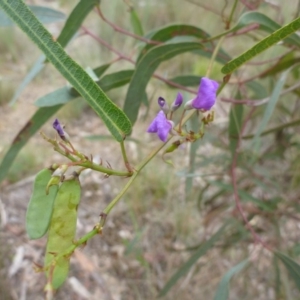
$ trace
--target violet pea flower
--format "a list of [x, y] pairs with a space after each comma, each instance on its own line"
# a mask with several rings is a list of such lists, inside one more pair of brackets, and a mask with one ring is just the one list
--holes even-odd
[[54, 119], [56, 120], [53, 123], [53, 127], [57, 132], [61, 139], [65, 141], [65, 142], [69, 142], [69, 135], [65, 132], [58, 119]]
[[210, 110], [215, 103], [216, 101], [216, 93], [218, 89], [219, 85], [216, 81], [210, 79], [205, 77], [202, 77], [200, 83], [200, 84], [196, 98], [193, 99], [189, 101], [185, 104], [185, 108], [186, 110], [193, 109], [193, 108], [199, 110], [206, 111]]
[[157, 133], [157, 134], [161, 141], [166, 142], [168, 137], [169, 132], [171, 131], [174, 125], [174, 123], [166, 118], [166, 116], [165, 114], [161, 109], [152, 122], [149, 126], [147, 130], [148, 133]]
[[171, 107], [171, 111], [173, 112], [177, 110], [181, 105], [183, 101], [183, 97], [181, 93], [179, 91], [175, 100], [172, 104]]

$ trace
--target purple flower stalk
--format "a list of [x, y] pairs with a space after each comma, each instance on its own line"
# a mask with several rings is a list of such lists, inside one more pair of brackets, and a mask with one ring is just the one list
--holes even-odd
[[216, 81], [210, 79], [205, 77], [202, 77], [196, 98], [189, 101], [185, 104], [185, 110], [194, 109], [206, 111], [210, 110], [215, 103], [216, 101], [216, 93], [218, 89], [219, 85]]
[[69, 142], [69, 137], [67, 133], [66, 133], [58, 120], [59, 119], [55, 119], [55, 121], [53, 123], [53, 127], [57, 132], [61, 139], [65, 141], [65, 142]]
[[160, 107], [164, 112], [166, 115], [169, 111], [169, 107], [167, 103], [163, 97], [159, 97], [158, 100], [158, 104]]
[[175, 100], [172, 104], [171, 107], [171, 111], [173, 112], [177, 110], [182, 104], [183, 100], [183, 97], [181, 93], [179, 91]]
[[165, 113], [161, 110], [157, 115], [150, 125], [147, 130], [147, 132], [152, 133], [157, 133], [157, 134], [161, 141], [166, 142], [168, 137], [169, 132], [171, 131], [174, 125], [173, 122], [167, 119]]

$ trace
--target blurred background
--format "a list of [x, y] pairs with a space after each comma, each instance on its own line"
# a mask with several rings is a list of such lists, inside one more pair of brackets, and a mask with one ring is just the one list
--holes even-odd
[[[300, 221], [299, 192], [300, 172], [299, 87], [283, 92], [299, 82], [299, 56], [297, 47], [286, 47], [282, 42], [258, 56], [235, 74], [220, 95], [215, 108], [215, 120], [206, 131], [204, 138], [194, 144], [185, 144], [166, 158], [172, 159], [172, 165], [165, 163], [161, 154], [150, 162], [122, 200], [114, 209], [108, 219], [102, 236], [94, 237], [83, 249], [78, 249], [72, 257], [69, 278], [57, 293], [56, 299], [154, 299], [172, 276], [180, 270], [180, 278], [162, 299], [214, 299], [218, 285], [226, 272], [243, 261], [247, 260], [239, 276], [232, 277], [229, 299], [299, 299], [300, 294], [284, 266], [268, 251], [255, 243], [236, 208], [231, 173], [234, 152], [230, 126], [230, 112], [247, 121], [238, 153], [236, 176], [239, 195], [246, 217], [257, 234], [271, 247], [286, 253], [297, 261], [300, 253], [299, 232]], [[45, 276], [34, 271], [34, 263], [42, 265], [47, 238], [29, 240], [25, 231], [25, 214], [36, 172], [51, 164], [66, 162], [40, 135], [36, 133], [19, 154], [0, 185], [0, 299], [44, 299]], [[66, 80], [48, 63], [11, 104], [12, 98], [41, 54], [38, 49], [16, 25], [0, 26], [0, 160], [4, 156], [14, 138], [37, 109], [34, 101], [66, 85]], [[235, 1], [169, 0], [137, 1], [101, 0], [101, 10], [105, 18], [126, 31], [133, 32], [129, 5], [133, 6], [141, 22], [145, 34], [173, 23], [195, 25], [213, 36], [224, 31]], [[93, 68], [114, 61], [105, 74], [135, 68], [129, 60], [135, 61], [144, 43], [117, 31], [99, 17], [94, 9], [87, 17], [78, 33], [66, 48], [67, 53], [84, 68]], [[105, 126], [83, 99], [78, 97], [64, 106], [40, 129], [51, 138], [56, 136], [51, 124], [56, 117], [65, 125], [73, 143], [81, 152], [107, 162], [114, 168], [123, 169], [120, 147], [111, 139]], [[100, 213], [126, 183], [127, 178], [105, 178], [102, 174], [87, 171], [81, 178], [82, 192], [76, 236], [81, 237], [97, 223]], [[157, 98], [161, 95], [171, 104], [180, 90], [168, 86], [158, 78], [152, 78], [147, 87], [148, 102], [142, 105], [131, 137], [126, 144], [130, 162], [134, 166], [161, 142], [154, 136], [146, 133], [147, 127], [158, 111]], [[238, 1], [232, 22], [233, 26], [243, 14], [252, 11], [259, 12], [281, 25], [291, 22], [299, 14], [299, 1], [281, 1]], [[186, 75], [205, 76], [211, 59], [191, 53], [184, 53], [161, 64], [155, 73], [164, 78]], [[258, 29], [240, 34], [230, 34], [222, 43], [222, 49], [233, 59], [267, 35], [262, 26]], [[38, 0], [25, 3], [51, 8], [64, 14], [60, 22], [44, 24], [53, 36], [58, 36], [67, 17], [75, 6], [75, 1], [46, 1]], [[253, 139], [264, 117], [268, 101], [281, 81], [285, 80], [260, 141], [260, 147], [254, 149]], [[122, 108], [128, 87], [125, 85], [107, 92], [109, 98]], [[210, 77], [222, 82], [221, 62], [214, 62]], [[233, 106], [234, 100], [261, 101], [256, 105]], [[124, 60], [99, 42], [99, 38], [124, 55]], [[217, 231], [229, 226], [212, 244], [206, 244]], [[180, 268], [196, 253], [196, 257], [185, 271]], [[185, 101], [194, 97], [190, 92], [182, 91]], [[86, 33], [86, 28], [97, 37], [98, 41]], [[204, 244], [207, 250], [202, 253], [197, 252]], [[180, 112], [174, 118], [179, 120]]]

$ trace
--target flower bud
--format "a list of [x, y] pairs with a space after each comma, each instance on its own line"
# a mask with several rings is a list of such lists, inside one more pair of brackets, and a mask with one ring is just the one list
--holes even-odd
[[169, 111], [169, 107], [166, 101], [163, 97], [159, 97], [158, 100], [158, 104], [165, 114], [167, 114]]
[[58, 119], [54, 119], [56, 120], [53, 123], [53, 127], [57, 132], [61, 139], [65, 141], [65, 142], [69, 142], [69, 135], [65, 132]]
[[183, 97], [181, 93], [179, 91], [175, 100], [172, 104], [171, 107], [171, 111], [174, 112], [176, 110], [181, 106], [183, 101]]

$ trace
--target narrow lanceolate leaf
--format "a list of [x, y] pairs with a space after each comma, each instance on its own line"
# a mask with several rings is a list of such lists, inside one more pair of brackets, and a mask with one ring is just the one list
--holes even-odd
[[274, 254], [279, 258], [286, 268], [290, 276], [291, 276], [295, 283], [298, 289], [300, 290], [300, 265], [289, 257], [284, 254], [280, 252], [276, 251]]
[[300, 28], [300, 17], [290, 23], [284, 26], [265, 38], [261, 41], [245, 52], [241, 55], [227, 63], [221, 70], [225, 74], [229, 74], [249, 60], [256, 56], [270, 47], [275, 44], [284, 39], [296, 31]]
[[165, 285], [159, 294], [159, 297], [165, 296], [169, 290], [173, 287], [180, 278], [188, 272], [193, 265], [197, 262], [199, 258], [206, 254], [207, 251], [212, 248], [216, 241], [220, 239], [222, 236], [228, 224], [224, 224], [222, 228], [217, 231], [212, 237], [200, 246], [187, 262], [182, 265], [178, 270], [170, 279]]
[[0, 183], [4, 179], [14, 160], [19, 152], [31, 137], [40, 129], [42, 125], [62, 107], [61, 105], [57, 105], [50, 108], [40, 108], [26, 124], [19, 132], [14, 139], [11, 146], [6, 153], [0, 165]]
[[[200, 81], [202, 77], [201, 76], [191, 75], [180, 75], [182, 76], [177, 76], [169, 79], [169, 81], [179, 84], [183, 86], [195, 86], [195, 87], [199, 86]], [[172, 85], [170, 85], [167, 83], [169, 87], [173, 88], [177, 88]]]
[[44, 169], [36, 175], [33, 188], [32, 195], [27, 208], [26, 217], [26, 230], [28, 235], [30, 239], [37, 239], [42, 237], [47, 232], [52, 214], [53, 206], [54, 202], [58, 189], [58, 185], [54, 185], [49, 189], [49, 193], [46, 195], [46, 188], [48, 183], [51, 178], [52, 174], [52, 170], [48, 169]]
[[[230, 149], [231, 151], [232, 157], [234, 157], [238, 143], [239, 135], [241, 131], [243, 116], [243, 112], [244, 106], [242, 105], [236, 104], [232, 104], [231, 107], [230, 111], [229, 124], [228, 133]], [[241, 99], [240, 98], [240, 93], [237, 98]]]
[[132, 123], [136, 121], [140, 105], [146, 89], [146, 87], [152, 75], [160, 63], [182, 53], [198, 49], [202, 47], [200, 43], [194, 43], [190, 42], [186, 43], [172, 43], [164, 45], [157, 46], [150, 49], [143, 57], [138, 64], [132, 78], [126, 97], [124, 107], [124, 111], [127, 115]]
[[74, 61], [70, 58], [60, 45], [60, 44], [55, 41], [51, 35], [35, 17], [22, 0], [16, 0], [12, 2], [7, 0], [0, 0], [0, 5], [4, 10], [44, 53], [47, 58], [83, 97], [87, 101], [94, 111], [98, 114], [117, 141], [121, 142], [125, 138], [123, 137], [131, 132], [131, 126], [130, 122], [126, 116], [105, 94], [83, 69]]
[[57, 39], [57, 43], [58, 41], [62, 47], [65, 47], [74, 35], [78, 30], [84, 20], [89, 13], [96, 5], [100, 3], [100, 0], [82, 0], [78, 2], [78, 3], [72, 11], [67, 20], [60, 34]]
[[237, 274], [243, 270], [249, 263], [249, 259], [246, 259], [235, 266], [228, 271], [223, 277], [217, 289], [216, 294], [214, 298], [214, 300], [227, 300], [229, 296], [229, 292], [230, 282], [233, 276]]
[[143, 30], [141, 22], [139, 17], [134, 7], [130, 7], [130, 19], [131, 23], [134, 33], [138, 35], [143, 36]]
[[[149, 33], [145, 37], [157, 42], [164, 43], [175, 38], [177, 39], [180, 37], [185, 38], [190, 37], [194, 37], [197, 42], [208, 39], [210, 36], [207, 32], [198, 27], [192, 25], [182, 24], [173, 24], [158, 29]], [[203, 49], [199, 49], [193, 52], [196, 54], [210, 58], [213, 52], [213, 46], [210, 42], [203, 44]], [[217, 55], [215, 59], [219, 62], [223, 64], [227, 62], [231, 59], [225, 51], [221, 48]], [[140, 61], [143, 56], [152, 48], [155, 47], [155, 44], [147, 44], [141, 51], [137, 61]]]
[[63, 284], [67, 277], [69, 271], [70, 255], [63, 256], [55, 258], [69, 249], [74, 243], [76, 231], [77, 213], [77, 209], [80, 201], [81, 191], [80, 184], [77, 177], [75, 179], [63, 182], [58, 191], [54, 204], [53, 212], [49, 229], [45, 260], [46, 274], [52, 284], [53, 288], [56, 289]]
[[[46, 7], [43, 6], [29, 5], [30, 10], [31, 10], [41, 23], [46, 24], [50, 23], [63, 21], [65, 20], [65, 16], [62, 12]], [[13, 23], [8, 16], [1, 10], [0, 11], [0, 26], [10, 26], [14, 25], [14, 21]]]
[[[152, 32], [148, 33], [145, 37], [154, 41], [159, 42], [165, 42], [175, 37], [180, 36], [192, 36], [200, 39], [204, 39], [209, 37], [209, 35], [203, 30], [197, 27], [191, 25], [181, 24], [173, 24], [158, 29]], [[151, 48], [155, 47], [155, 44], [147, 44], [141, 51], [141, 52], [138, 58], [138, 62]]]
[[257, 152], [260, 144], [260, 136], [265, 129], [273, 114], [273, 112], [280, 97], [281, 92], [284, 86], [287, 76], [291, 69], [291, 68], [282, 73], [282, 74], [280, 78], [276, 84], [269, 101], [264, 112], [263, 117], [259, 125], [254, 137], [253, 142], [254, 152]]
[[[100, 0], [81, 0], [75, 7], [67, 19], [63, 28], [60, 34], [57, 39], [57, 42], [63, 47], [65, 47], [71, 39], [76, 33], [79, 28], [87, 15], [93, 8], [95, 5], [99, 4]], [[14, 104], [24, 89], [38, 74], [42, 70], [45, 65], [45, 56], [43, 55], [38, 58], [38, 59], [23, 80], [14, 94], [12, 99], [10, 102], [11, 105]]]

